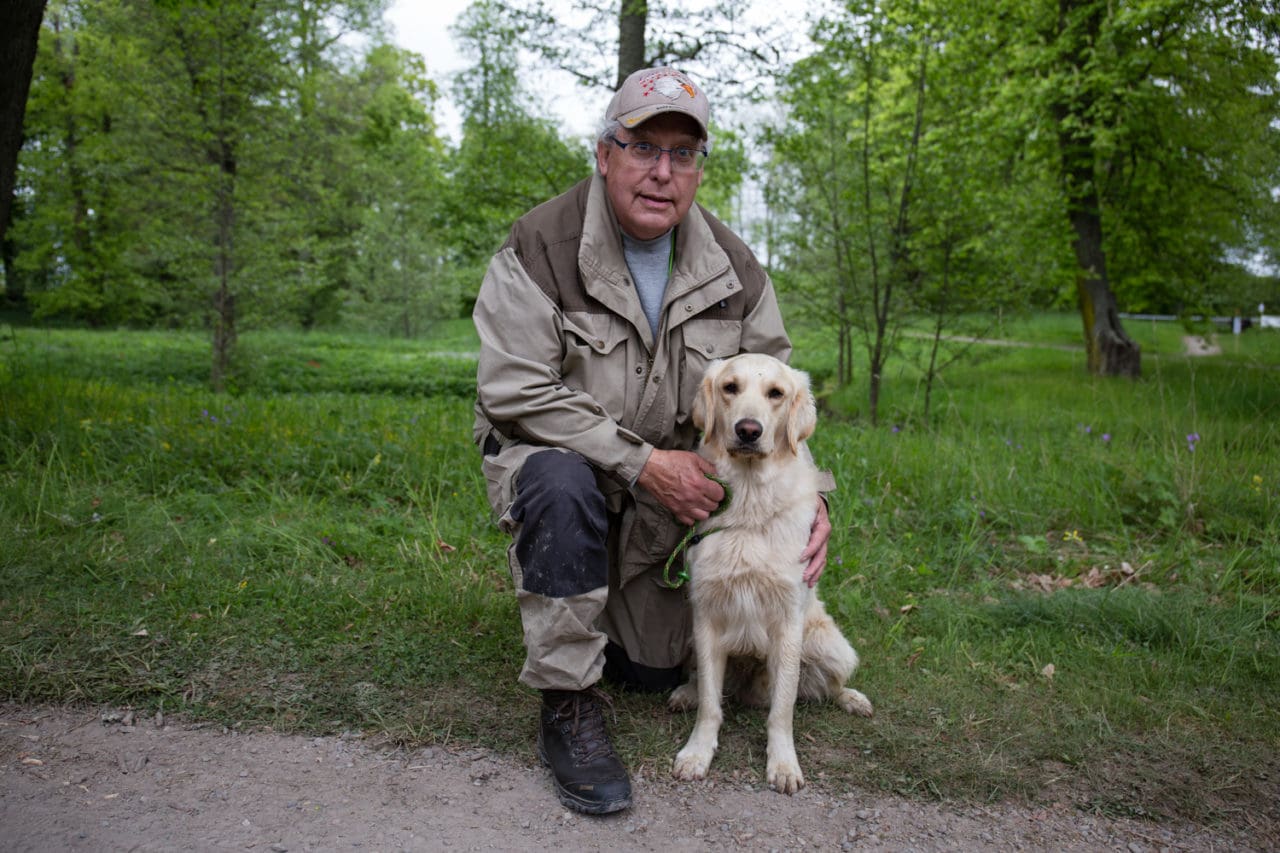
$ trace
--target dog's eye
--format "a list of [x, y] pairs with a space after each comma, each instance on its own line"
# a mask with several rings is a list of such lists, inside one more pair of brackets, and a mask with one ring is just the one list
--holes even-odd
[[729, 382], [725, 384], [723, 389], [726, 394], [731, 395], [736, 395], [739, 391], [739, 385], [735, 382]]
[[774, 387], [769, 390], [767, 395], [769, 399], [777, 400], [783, 398], [785, 395], [782, 389]]

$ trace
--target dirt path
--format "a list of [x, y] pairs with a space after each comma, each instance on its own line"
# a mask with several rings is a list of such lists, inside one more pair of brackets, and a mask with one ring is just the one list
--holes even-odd
[[678, 784], [655, 772], [637, 776], [634, 808], [606, 819], [575, 816], [558, 805], [542, 768], [477, 750], [430, 748], [410, 752], [378, 750], [354, 738], [228, 732], [219, 727], [85, 711], [0, 705], [0, 851], [281, 851], [522, 850], [899, 850], [1206, 851], [1275, 849], [1274, 840], [1230, 838], [1205, 829], [1085, 816], [1067, 806], [1036, 808], [932, 805], [871, 794], [843, 795], [824, 790], [820, 780], [792, 798], [735, 783]]

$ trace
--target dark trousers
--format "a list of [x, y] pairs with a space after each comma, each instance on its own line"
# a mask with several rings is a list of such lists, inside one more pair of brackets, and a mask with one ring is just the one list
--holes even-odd
[[[653, 668], [631, 661], [621, 646], [596, 629], [596, 619], [608, 601], [609, 573], [608, 543], [611, 520], [592, 465], [577, 453], [549, 450], [531, 455], [520, 469], [511, 517], [519, 525], [513, 543], [526, 645], [530, 655], [525, 667], [526, 682], [544, 683], [558, 690], [587, 685], [602, 669], [604, 677], [631, 689], [668, 690], [680, 684], [681, 668]], [[533, 671], [546, 669], [540, 677]]]

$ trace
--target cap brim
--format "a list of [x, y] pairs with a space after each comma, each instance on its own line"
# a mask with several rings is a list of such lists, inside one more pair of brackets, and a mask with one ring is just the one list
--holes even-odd
[[674, 104], [653, 104], [616, 116], [619, 123], [628, 128], [634, 128], [657, 115], [667, 113], [678, 113], [689, 117], [699, 128], [704, 139], [708, 136], [708, 130], [703, 120], [693, 112]]

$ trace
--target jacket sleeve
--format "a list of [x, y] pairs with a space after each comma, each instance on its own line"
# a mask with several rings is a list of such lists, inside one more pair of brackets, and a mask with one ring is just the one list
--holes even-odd
[[561, 366], [565, 345], [559, 309], [531, 279], [510, 247], [505, 247], [491, 261], [477, 297], [473, 318], [480, 340], [477, 386], [479, 406], [490, 422], [502, 430], [506, 424], [522, 440], [573, 450], [604, 470], [613, 472], [627, 482], [635, 482], [653, 447], [612, 419], [598, 402], [584, 392], [567, 387], [562, 381]]

